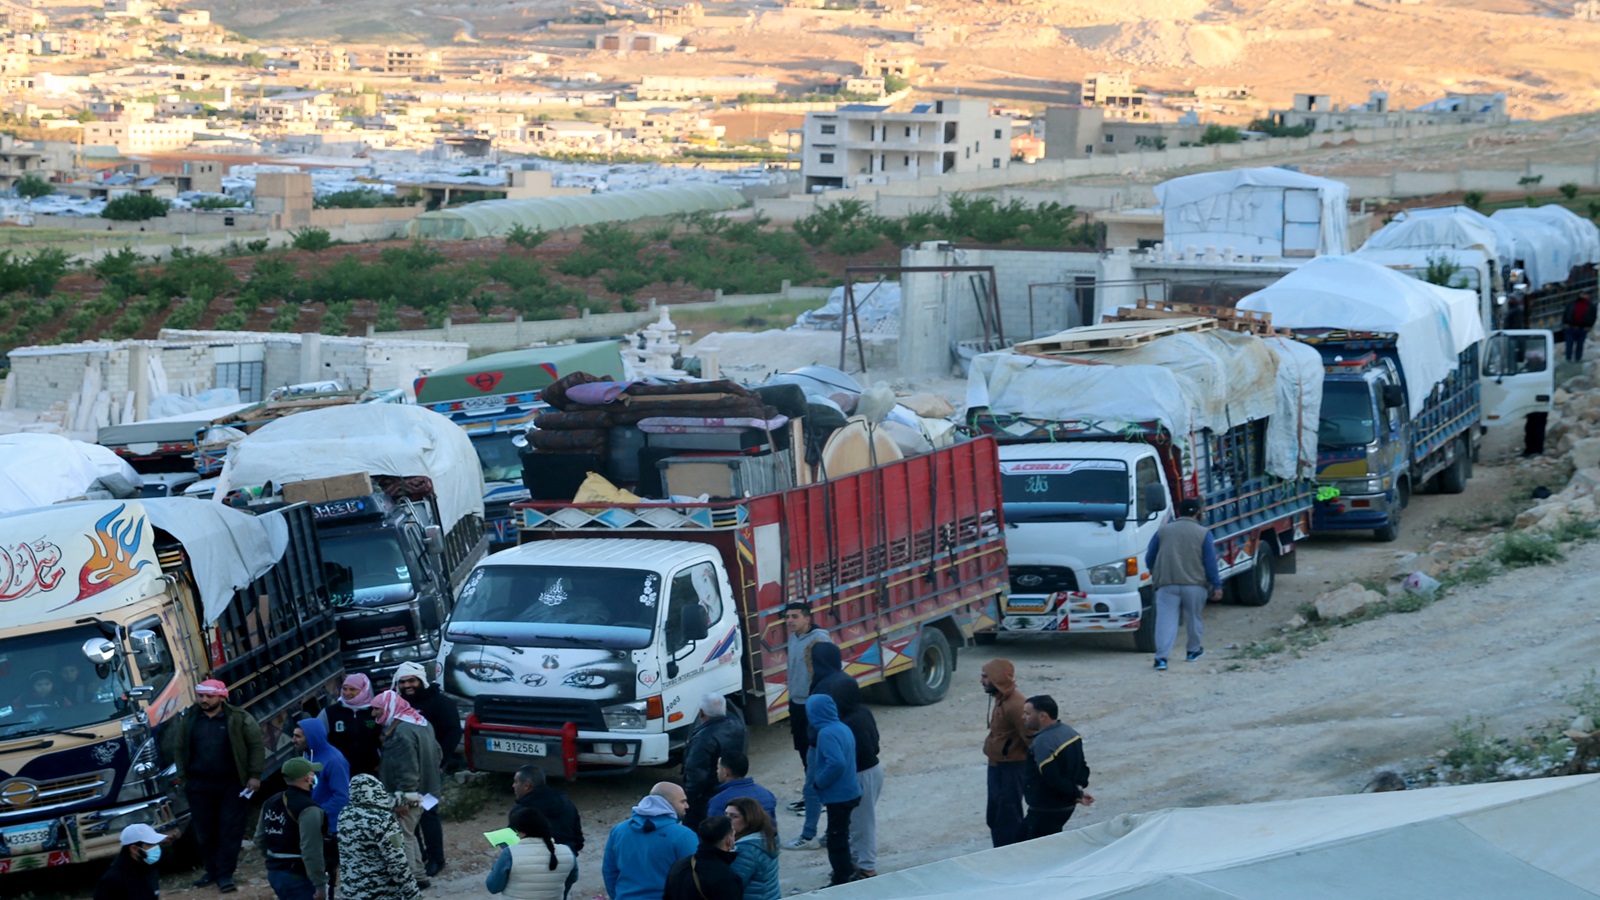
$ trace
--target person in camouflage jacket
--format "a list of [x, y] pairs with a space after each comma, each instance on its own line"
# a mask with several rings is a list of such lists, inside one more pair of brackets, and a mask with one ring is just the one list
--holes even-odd
[[375, 776], [359, 775], [350, 781], [349, 803], [339, 815], [339, 895], [342, 900], [416, 900], [421, 897], [421, 891], [408, 863], [403, 843], [407, 838], [395, 817], [393, 796]]

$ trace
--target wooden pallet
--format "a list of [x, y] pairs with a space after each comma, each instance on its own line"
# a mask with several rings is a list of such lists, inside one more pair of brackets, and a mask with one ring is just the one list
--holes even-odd
[[1204, 317], [1162, 318], [1157, 321], [1117, 321], [1071, 329], [1051, 336], [1017, 344], [1014, 349], [1018, 352], [1033, 355], [1044, 355], [1091, 352], [1125, 349], [1146, 345], [1158, 338], [1180, 333], [1195, 333], [1213, 330], [1216, 326], [1214, 321]]
[[1213, 319], [1218, 329], [1262, 336], [1291, 336], [1289, 331], [1272, 327], [1270, 312], [1243, 310], [1231, 307], [1165, 302], [1146, 299], [1140, 299], [1133, 308], [1123, 308], [1104, 317], [1106, 323], [1201, 317]]

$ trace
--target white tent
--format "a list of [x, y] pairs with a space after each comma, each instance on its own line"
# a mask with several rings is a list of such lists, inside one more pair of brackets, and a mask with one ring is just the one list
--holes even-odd
[[1509, 269], [1514, 260], [1515, 237], [1505, 225], [1466, 207], [1452, 207], [1401, 211], [1390, 222], [1368, 237], [1359, 250], [1358, 255], [1387, 250], [1480, 249], [1497, 262], [1502, 271]]
[[1445, 380], [1456, 367], [1458, 354], [1484, 338], [1477, 297], [1470, 291], [1449, 289], [1419, 281], [1355, 256], [1315, 258], [1266, 288], [1246, 296], [1237, 305], [1239, 309], [1270, 312], [1275, 326], [1297, 329], [1327, 328], [1397, 334], [1396, 350], [1405, 378], [1410, 409], [1418, 410], [1435, 385]]
[[1246, 168], [1185, 176], [1158, 184], [1154, 189], [1164, 216], [1164, 240], [1168, 248], [1181, 252], [1187, 247], [1224, 249], [1230, 247], [1238, 254], [1250, 256], [1305, 256], [1347, 253], [1349, 189], [1344, 183], [1279, 168]]
[[1191, 898], [1198, 900], [1349, 900], [1353, 898], [1573, 900], [1600, 897], [1600, 818], [1593, 813], [1600, 801], [1600, 775], [1583, 776], [1129, 814], [1063, 834], [890, 873], [827, 890], [828, 898], [1006, 900], [1030, 897], [1057, 900]]
[[418, 406], [371, 402], [311, 410], [270, 422], [234, 445], [227, 458], [214, 497], [219, 503], [236, 487], [260, 485], [270, 481], [275, 485], [356, 473], [403, 477], [426, 476], [432, 479], [444, 528], [448, 531], [466, 515], [484, 516], [482, 469], [470, 439], [462, 429], [442, 415]]

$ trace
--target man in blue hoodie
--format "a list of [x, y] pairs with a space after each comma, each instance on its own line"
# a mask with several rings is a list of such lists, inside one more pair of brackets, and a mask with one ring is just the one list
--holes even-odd
[[682, 787], [669, 782], [655, 784], [650, 794], [632, 809], [632, 817], [611, 829], [604, 851], [602, 873], [607, 896], [612, 900], [660, 900], [665, 890], [667, 877], [674, 863], [695, 853], [700, 843], [696, 833], [679, 822], [688, 809], [688, 800]]
[[827, 814], [826, 844], [832, 875], [829, 886], [844, 884], [850, 880], [855, 871], [850, 852], [849, 832], [851, 811], [859, 804], [862, 791], [857, 777], [855, 739], [848, 726], [841, 722], [835, 700], [826, 694], [813, 692], [806, 702], [806, 712], [810, 726], [816, 730], [816, 745], [810, 749], [807, 771], [808, 783], [821, 799]]
[[323, 811], [327, 829], [324, 854], [329, 888], [336, 884], [337, 852], [337, 823], [339, 814], [349, 802], [350, 767], [344, 755], [329, 742], [326, 723], [320, 718], [300, 719], [292, 734], [292, 741], [296, 749], [308, 760], [322, 765], [311, 788], [311, 798]]

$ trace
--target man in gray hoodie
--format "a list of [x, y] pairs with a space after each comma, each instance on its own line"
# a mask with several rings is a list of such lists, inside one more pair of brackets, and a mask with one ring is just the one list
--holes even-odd
[[631, 817], [613, 827], [608, 837], [603, 856], [602, 873], [606, 894], [612, 900], [660, 900], [664, 893], [667, 877], [674, 863], [695, 853], [699, 845], [698, 835], [678, 821], [690, 806], [681, 786], [668, 782], [655, 784], [650, 794], [633, 807]]
[[1194, 661], [1203, 655], [1201, 613], [1208, 596], [1213, 600], [1221, 599], [1221, 584], [1214, 542], [1207, 529], [1200, 521], [1204, 507], [1199, 499], [1187, 498], [1178, 503], [1178, 517], [1162, 526], [1152, 538], [1146, 553], [1146, 563], [1156, 590], [1155, 671], [1167, 671], [1168, 656], [1176, 638], [1180, 611], [1187, 627], [1187, 661]]
[[[805, 767], [810, 743], [809, 724], [805, 706], [813, 679], [811, 660], [811, 646], [816, 643], [830, 641], [830, 637], [827, 631], [814, 625], [813, 615], [810, 605], [804, 602], [793, 602], [785, 605], [784, 612], [788, 634], [786, 642], [787, 662], [787, 684], [789, 692], [789, 719], [793, 746]], [[803, 798], [788, 805], [789, 810], [803, 814], [806, 804]]]

